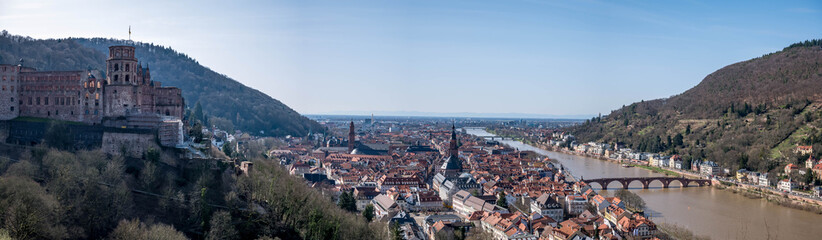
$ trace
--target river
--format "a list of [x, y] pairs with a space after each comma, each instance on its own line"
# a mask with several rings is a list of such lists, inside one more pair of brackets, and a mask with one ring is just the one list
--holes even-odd
[[[715, 239], [822, 239], [822, 215], [780, 206], [761, 199], [752, 199], [723, 190], [707, 187], [669, 188], [664, 190], [657, 181], [648, 189], [642, 189], [641, 183], [635, 182], [628, 187], [644, 199], [647, 207], [646, 212], [655, 222], [672, 223], [689, 229], [695, 233]], [[575, 176], [586, 178], [663, 176], [663, 175], [639, 168], [625, 168], [616, 163], [580, 156], [543, 150], [514, 140], [503, 140], [502, 143], [521, 150], [529, 150], [543, 155], [560, 163]], [[480, 128], [465, 128], [468, 134], [484, 137], [495, 136]], [[613, 183], [608, 187], [613, 190], [621, 187], [620, 183]], [[614, 191], [601, 191], [600, 194], [612, 195]]]

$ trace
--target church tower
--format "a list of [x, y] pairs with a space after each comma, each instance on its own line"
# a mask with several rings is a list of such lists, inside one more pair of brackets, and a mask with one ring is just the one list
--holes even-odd
[[457, 137], [455, 129], [455, 125], [452, 124], [452, 132], [449, 147], [449, 156], [454, 157], [458, 157], [459, 152], [457, 142]]
[[447, 177], [455, 177], [459, 175], [463, 170], [462, 162], [459, 156], [459, 152], [457, 142], [457, 138], [454, 124], [452, 126], [452, 130], [451, 137], [449, 145], [448, 155], [443, 159], [444, 164], [440, 167], [440, 171]]
[[355, 147], [355, 137], [354, 124], [352, 120], [350, 123], [349, 130], [348, 149], [348, 151], [349, 153], [353, 151]]

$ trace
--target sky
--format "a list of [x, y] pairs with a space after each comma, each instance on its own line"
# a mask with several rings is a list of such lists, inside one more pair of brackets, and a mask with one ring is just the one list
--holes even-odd
[[707, 75], [724, 66], [780, 50], [791, 43], [822, 37], [822, 1], [551, 1], [529, 0], [493, 1], [197, 1], [127, 1], [78, 0], [74, 1], [0, 0], [0, 28], [13, 34], [41, 38], [96, 37], [128, 39], [128, 26], [132, 28], [131, 39], [171, 47], [194, 58], [203, 65], [274, 97], [302, 114], [343, 113], [501, 113], [513, 116], [590, 116], [611, 111], [634, 102], [672, 96], [695, 86]]

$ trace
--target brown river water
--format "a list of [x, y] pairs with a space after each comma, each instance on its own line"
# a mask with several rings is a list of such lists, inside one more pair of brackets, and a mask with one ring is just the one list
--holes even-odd
[[[697, 234], [715, 239], [822, 239], [822, 215], [780, 206], [761, 199], [751, 199], [731, 192], [710, 187], [697, 187], [679, 188], [677, 183], [671, 183], [672, 188], [663, 189], [659, 182], [652, 183], [649, 189], [643, 189], [639, 181], [629, 185], [630, 190], [641, 196], [647, 204], [646, 214], [658, 223], [672, 223], [686, 228]], [[580, 156], [548, 151], [511, 140], [504, 140], [500, 142], [520, 150], [528, 150], [536, 152], [559, 162], [577, 178], [582, 177], [586, 179], [614, 177], [643, 177], [664, 175], [639, 168], [625, 168], [616, 163]], [[482, 129], [474, 128], [465, 128], [467, 133], [478, 136], [494, 136]], [[618, 183], [611, 183], [608, 189], [618, 189], [622, 185]], [[612, 195], [614, 191], [601, 191], [600, 194]]]

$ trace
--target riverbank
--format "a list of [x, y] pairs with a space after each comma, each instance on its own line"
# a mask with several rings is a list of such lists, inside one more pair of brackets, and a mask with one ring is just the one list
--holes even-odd
[[784, 207], [811, 212], [818, 214], [822, 214], [822, 202], [816, 200], [812, 200], [795, 196], [785, 193], [775, 192], [771, 190], [743, 185], [741, 186], [733, 184], [718, 184], [713, 187], [723, 190], [738, 194], [753, 199], [764, 199], [770, 202]]
[[[793, 209], [806, 211], [817, 214], [822, 214], [822, 201], [789, 194], [770, 189], [763, 189], [758, 187], [745, 184], [740, 184], [714, 179], [713, 187], [719, 189], [724, 190], [753, 199], [764, 199], [777, 205]], [[692, 172], [649, 166], [645, 164], [641, 164], [636, 161], [624, 159], [613, 159], [598, 155], [578, 152], [565, 148], [535, 143], [524, 143], [546, 151], [547, 151], [584, 157], [621, 164], [628, 164], [632, 166], [653, 172], [663, 174], [670, 176], [698, 178], [704, 178], [704, 177]]]
[[[656, 224], [673, 224], [689, 230], [700, 235], [716, 239], [741, 239], [762, 240], [773, 239], [774, 235], [781, 239], [815, 239], [822, 235], [822, 228], [817, 228], [818, 223], [822, 221], [822, 215], [781, 206], [763, 199], [753, 199], [742, 195], [712, 187], [690, 187], [684, 188], [675, 187], [671, 188], [656, 188], [646, 189], [634, 188], [630, 190], [643, 198], [647, 205], [647, 213]], [[550, 158], [550, 161], [562, 165], [567, 172], [579, 176], [595, 176], [605, 178], [632, 177], [659, 177], [664, 175], [637, 167], [623, 167], [619, 161], [603, 161], [603, 159], [570, 152], [547, 150], [547, 146], [529, 145], [507, 139], [498, 141], [502, 144], [525, 151], [531, 151]], [[466, 129], [467, 133], [480, 137], [489, 137], [494, 136], [480, 128]], [[713, 182], [716, 186], [723, 183]], [[660, 231], [669, 231], [663, 227]], [[687, 236], [680, 239], [689, 239]]]

